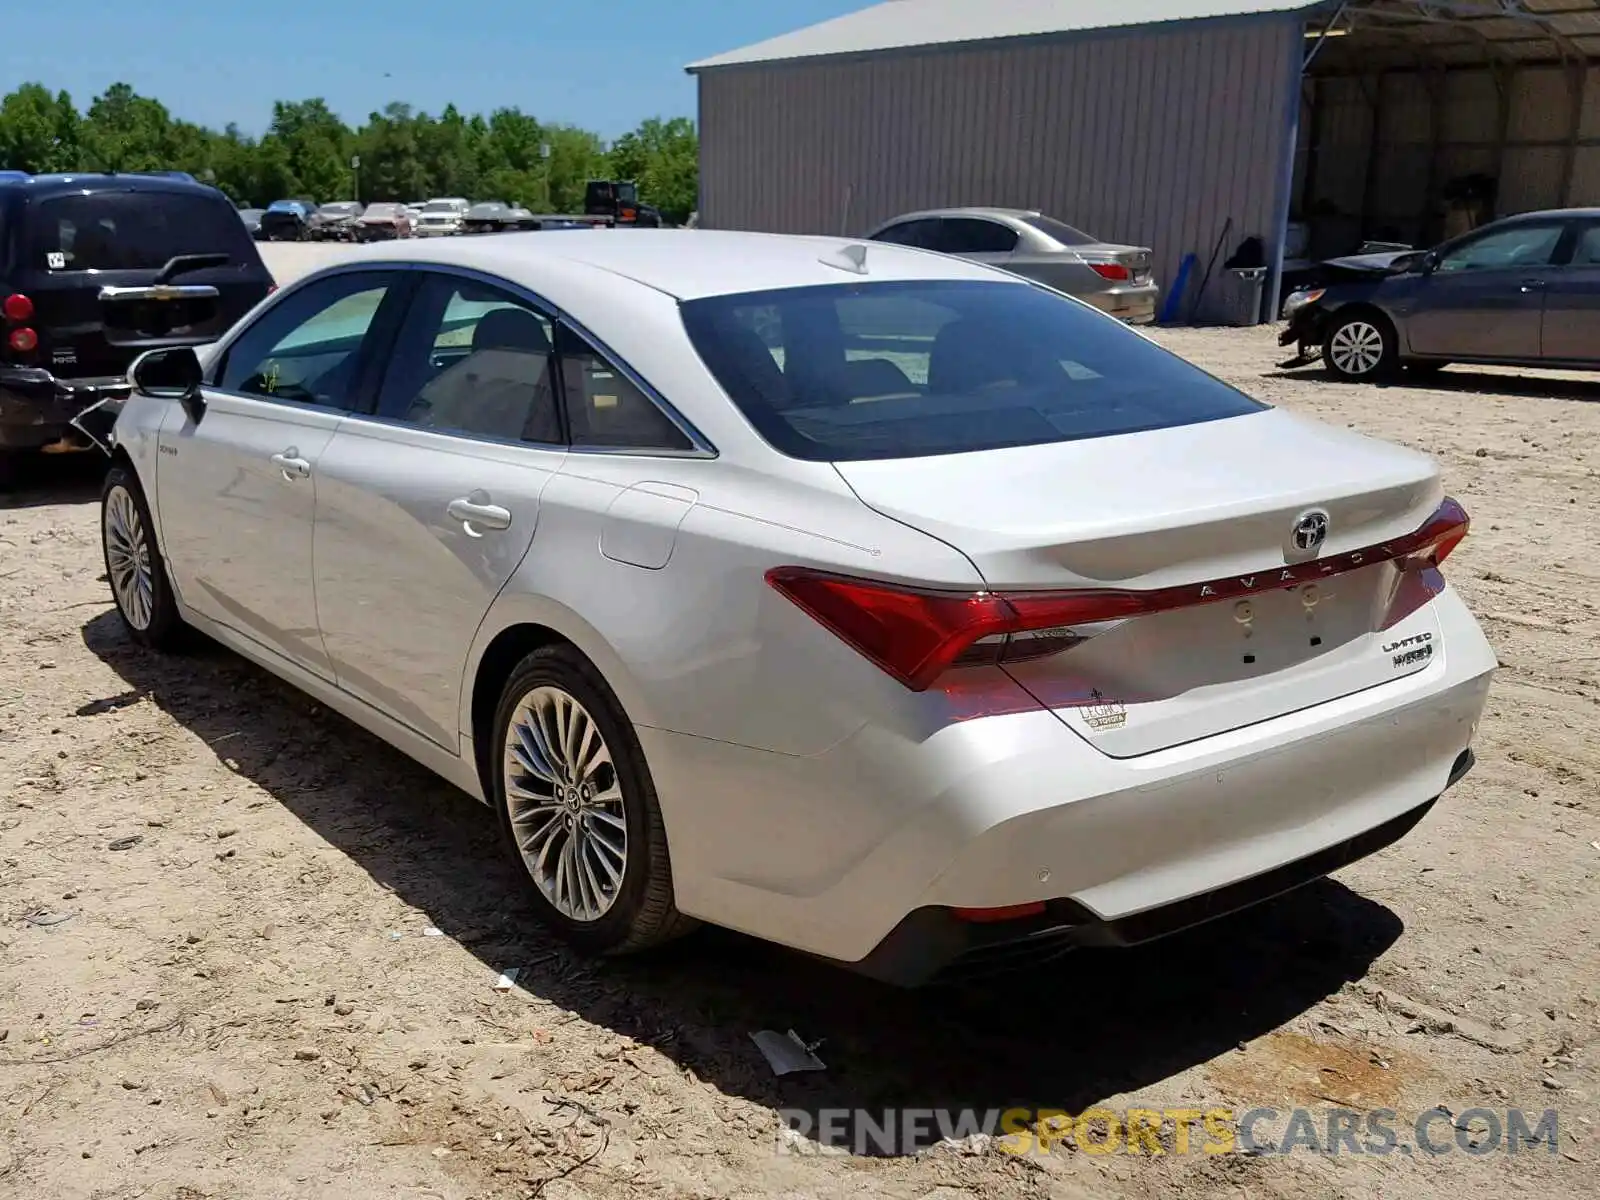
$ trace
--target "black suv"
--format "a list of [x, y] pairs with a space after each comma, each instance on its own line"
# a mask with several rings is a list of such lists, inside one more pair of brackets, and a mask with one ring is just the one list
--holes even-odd
[[[84, 431], [103, 441], [128, 393], [127, 370], [139, 353], [157, 346], [196, 345], [214, 341], [275, 286], [246, 228], [223, 192], [175, 175], [89, 174], [28, 176], [5, 172], [0, 175], [0, 458], [15, 451], [88, 447]], [[75, 427], [73, 421], [92, 407], [96, 410]]]

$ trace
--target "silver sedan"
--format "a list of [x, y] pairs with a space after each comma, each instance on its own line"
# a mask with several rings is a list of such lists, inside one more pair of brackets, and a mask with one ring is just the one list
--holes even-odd
[[875, 240], [960, 256], [1013, 272], [1074, 296], [1130, 323], [1151, 323], [1155, 318], [1159, 286], [1152, 276], [1152, 251], [1148, 248], [1108, 243], [1037, 211], [973, 207], [921, 211], [896, 217], [868, 235]]
[[152, 350], [136, 363], [103, 496], [104, 551], [111, 589], [132, 640], [159, 650], [197, 629], [246, 655], [491, 805], [534, 912], [576, 945], [603, 954], [643, 949], [708, 920], [910, 984], [954, 963], [1071, 944], [1138, 942], [1306, 882], [1398, 839], [1463, 772], [1496, 659], [1439, 566], [1468, 530], [1428, 457], [1258, 403], [1111, 318], [1034, 282], [955, 257], [841, 239], [644, 230], [393, 242], [361, 249], [270, 296], [212, 348]]

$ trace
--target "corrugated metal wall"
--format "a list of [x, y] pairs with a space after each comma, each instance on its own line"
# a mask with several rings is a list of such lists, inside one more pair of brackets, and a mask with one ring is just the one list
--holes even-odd
[[1588, 68], [1577, 140], [1573, 141], [1571, 93], [1562, 67], [1528, 66], [1507, 73], [1506, 109], [1489, 69], [1455, 69], [1433, 76], [1398, 70], [1371, 77], [1340, 76], [1308, 80], [1319, 114], [1301, 116], [1307, 142], [1315, 130], [1314, 175], [1296, 194], [1307, 210], [1321, 209], [1313, 255], [1341, 253], [1360, 235], [1428, 244], [1449, 234], [1440, 221], [1438, 193], [1451, 180], [1478, 173], [1498, 180], [1497, 217], [1543, 208], [1600, 205], [1600, 67]]
[[1108, 240], [1152, 246], [1162, 284], [1171, 283], [1185, 252], [1208, 257], [1229, 216], [1235, 221], [1228, 251], [1246, 234], [1262, 235], [1270, 255], [1278, 239], [1279, 206], [1286, 189], [1293, 79], [1303, 47], [1299, 22], [1275, 17], [1201, 22], [1131, 33], [1021, 42], [1000, 47], [898, 52], [854, 59], [721, 68], [700, 75], [701, 220], [708, 228], [859, 234], [897, 213], [928, 207], [979, 204], [1037, 208]]

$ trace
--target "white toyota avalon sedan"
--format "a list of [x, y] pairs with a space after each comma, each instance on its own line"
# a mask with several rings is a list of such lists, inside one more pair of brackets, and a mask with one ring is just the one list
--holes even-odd
[[1394, 842], [1465, 772], [1496, 659], [1440, 566], [1468, 529], [1427, 457], [1260, 404], [1082, 303], [987, 266], [912, 249], [818, 237], [632, 231], [506, 235], [371, 247], [275, 293], [211, 348], [154, 350], [136, 365], [102, 505], [106, 564], [117, 606], [135, 640], [162, 650], [199, 629], [323, 701], [494, 808], [536, 914], [592, 952], [638, 951], [706, 920], [908, 984], [996, 958], [1142, 941], [1281, 893]]

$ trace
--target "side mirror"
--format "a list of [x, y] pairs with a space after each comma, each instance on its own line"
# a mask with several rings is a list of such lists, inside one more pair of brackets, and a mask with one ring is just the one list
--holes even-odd
[[203, 374], [197, 355], [191, 347], [171, 347], [148, 351], [136, 360], [129, 372], [130, 381], [135, 389], [142, 394], [156, 398], [176, 400], [182, 404], [192, 421], [198, 422], [206, 409], [200, 391]]
[[1430, 251], [1423, 255], [1416, 265], [1416, 269], [1423, 275], [1431, 275], [1438, 270], [1442, 258], [1438, 251]]

